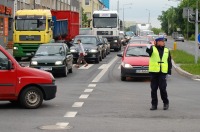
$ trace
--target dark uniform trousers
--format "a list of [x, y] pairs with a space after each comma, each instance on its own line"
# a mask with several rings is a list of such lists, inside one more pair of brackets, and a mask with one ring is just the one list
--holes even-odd
[[167, 85], [166, 78], [166, 74], [160, 73], [151, 73], [151, 94], [152, 102], [151, 102], [153, 106], [157, 106], [158, 104], [157, 91], [159, 87], [161, 98], [162, 99], [164, 104], [169, 104], [168, 96], [167, 93], [166, 89]]

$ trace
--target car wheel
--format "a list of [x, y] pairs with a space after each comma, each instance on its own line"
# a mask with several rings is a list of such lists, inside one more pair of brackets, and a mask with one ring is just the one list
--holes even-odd
[[117, 52], [118, 50], [118, 48], [115, 48], [114, 51]]
[[122, 76], [121, 77], [121, 81], [126, 81], [126, 77]]
[[38, 88], [33, 86], [30, 86], [28, 87], [22, 91], [22, 93], [20, 95], [20, 104], [24, 107], [29, 109], [33, 109], [37, 108], [42, 104], [43, 100], [43, 95], [42, 91]]
[[184, 40], [181, 41], [184, 42]]

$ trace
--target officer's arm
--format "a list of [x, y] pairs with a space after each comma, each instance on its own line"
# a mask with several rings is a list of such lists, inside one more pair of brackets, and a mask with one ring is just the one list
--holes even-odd
[[153, 51], [153, 47], [151, 46], [149, 47], [147, 47], [146, 51], [149, 55], [150, 56], [151, 56]]

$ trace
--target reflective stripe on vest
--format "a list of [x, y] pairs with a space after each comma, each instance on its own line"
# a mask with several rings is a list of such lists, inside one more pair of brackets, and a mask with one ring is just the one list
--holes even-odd
[[159, 53], [156, 47], [154, 45], [153, 47], [153, 51], [149, 61], [149, 72], [159, 72], [161, 71], [163, 73], [167, 73], [168, 71], [168, 62], [169, 50], [166, 48], [164, 48], [164, 52], [161, 60], [159, 54]]

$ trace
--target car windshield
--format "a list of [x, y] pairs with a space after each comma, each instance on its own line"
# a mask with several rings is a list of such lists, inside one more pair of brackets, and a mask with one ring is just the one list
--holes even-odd
[[146, 51], [146, 47], [144, 46], [129, 46], [126, 52], [126, 56], [145, 56], [149, 57], [149, 55]]
[[63, 46], [55, 45], [43, 45], [39, 47], [35, 55], [36, 56], [64, 56], [64, 50]]
[[88, 36], [86, 37], [76, 37], [74, 41], [75, 44], [77, 44], [77, 40], [80, 39], [83, 45], [84, 44], [97, 44], [97, 41], [95, 37], [92, 37]]

